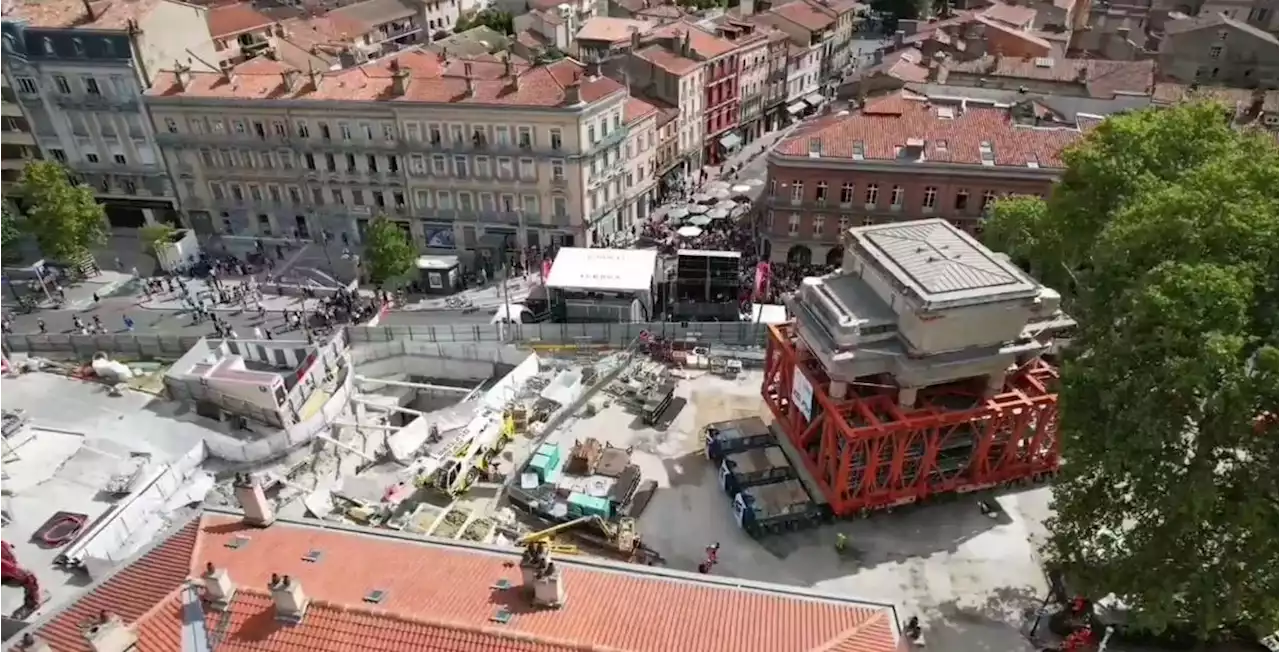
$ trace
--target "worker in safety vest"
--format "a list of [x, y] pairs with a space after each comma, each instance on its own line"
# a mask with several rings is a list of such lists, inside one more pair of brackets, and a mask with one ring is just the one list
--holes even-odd
[[846, 534], [842, 533], [837, 533], [836, 537], [835, 546], [837, 552], [841, 553], [845, 552], [848, 546], [848, 538]]

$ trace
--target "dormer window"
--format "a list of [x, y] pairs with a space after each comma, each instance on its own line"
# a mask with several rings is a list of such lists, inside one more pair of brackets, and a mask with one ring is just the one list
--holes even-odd
[[82, 40], [78, 38], [74, 38], [72, 41], [74, 53], [78, 56], [85, 56], [85, 48], [84, 44]]
[[43, 40], [43, 47], [45, 54], [50, 55], [55, 55], [56, 53], [55, 47], [52, 39], [46, 36]]

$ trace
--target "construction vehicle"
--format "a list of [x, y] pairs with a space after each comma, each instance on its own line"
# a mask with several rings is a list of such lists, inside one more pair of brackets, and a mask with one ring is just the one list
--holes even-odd
[[663, 560], [660, 555], [643, 544], [635, 532], [635, 521], [631, 518], [620, 518], [617, 523], [612, 523], [596, 515], [590, 515], [556, 524], [545, 529], [525, 535], [518, 540], [517, 545], [526, 546], [536, 543], [545, 544], [554, 552], [560, 547], [570, 551], [565, 554], [580, 554], [577, 547], [555, 542], [554, 538], [557, 533], [570, 530], [584, 525], [590, 525], [602, 536], [581, 532], [575, 533], [587, 542], [619, 554], [630, 561], [652, 565]]
[[0, 559], [2, 559], [2, 568], [0, 568], [0, 580], [4, 585], [21, 587], [24, 591], [23, 605], [12, 613], [11, 617], [17, 620], [24, 620], [35, 612], [43, 601], [38, 579], [35, 574], [21, 567], [18, 562], [10, 544], [6, 542], [0, 542]]

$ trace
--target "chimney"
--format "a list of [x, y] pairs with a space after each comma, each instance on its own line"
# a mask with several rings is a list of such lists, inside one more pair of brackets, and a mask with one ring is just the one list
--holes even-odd
[[1076, 75], [1076, 81], [1081, 84], [1087, 84], [1089, 77], [1089, 68], [1086, 61], [1081, 63]]
[[23, 634], [20, 642], [15, 649], [18, 652], [53, 652], [52, 648], [47, 642], [39, 638], [28, 632]]
[[225, 609], [233, 601], [236, 590], [236, 586], [231, 579], [227, 570], [223, 568], [216, 568], [213, 563], [209, 562], [203, 575], [205, 596], [213, 607], [220, 610]]
[[641, 30], [636, 26], [633, 25], [629, 27], [630, 45], [633, 52], [639, 50], [641, 47]]
[[309, 604], [309, 599], [304, 593], [300, 584], [287, 575], [281, 576], [274, 573], [268, 586], [271, 593], [276, 612], [276, 619], [296, 622], [301, 621]]
[[560, 608], [564, 605], [565, 597], [562, 572], [551, 559], [545, 542], [536, 542], [526, 548], [520, 562], [523, 586], [532, 593], [532, 601], [535, 606], [551, 608]]
[[692, 57], [691, 33], [686, 30], [681, 47], [681, 56], [688, 58]]
[[466, 97], [474, 97], [475, 91], [475, 83], [473, 77], [473, 69], [472, 65], [469, 61], [463, 63], [463, 73], [466, 83]]
[[316, 70], [313, 65], [309, 64], [308, 75], [309, 81], [313, 91], [320, 89], [323, 79], [323, 71]]
[[565, 106], [574, 106], [582, 104], [580, 83], [576, 82], [564, 88], [565, 100]]
[[289, 92], [295, 92], [298, 87], [298, 82], [301, 76], [300, 70], [290, 69], [281, 73], [283, 86]]
[[84, 632], [84, 636], [87, 641], [92, 652], [130, 652], [138, 642], [137, 634], [117, 616], [109, 614], [105, 611], [101, 611], [97, 620]]
[[267, 527], [274, 522], [274, 511], [266, 497], [260, 482], [250, 473], [237, 474], [233, 485], [236, 498], [244, 514], [243, 520], [245, 524], [257, 527]]
[[410, 75], [409, 71], [403, 68], [398, 60], [393, 60], [390, 65], [392, 84], [392, 94], [397, 97], [402, 97], [406, 94], [410, 84]]
[[740, 0], [739, 5], [739, 14], [744, 17], [751, 16], [754, 12], [754, 0]]
[[898, 49], [903, 47], [905, 39], [906, 33], [904, 30], [896, 30], [893, 36], [893, 45], [894, 49]]
[[173, 73], [176, 82], [180, 90], [186, 90], [191, 81], [191, 67], [178, 61], [175, 61]]

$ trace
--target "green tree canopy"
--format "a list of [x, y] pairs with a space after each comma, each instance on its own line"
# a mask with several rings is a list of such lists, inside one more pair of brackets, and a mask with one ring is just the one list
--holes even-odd
[[1059, 430], [1065, 463], [1055, 490], [1048, 557], [1063, 570], [1073, 590], [1097, 598], [1113, 593], [1137, 611], [1136, 625], [1156, 632], [1174, 628], [1209, 639], [1242, 625], [1264, 635], [1274, 632], [1277, 620], [1277, 411], [1277, 281], [1280, 178], [1275, 137], [1231, 128], [1225, 108], [1208, 102], [1111, 117], [1064, 157], [1068, 168], [1048, 203], [1026, 197], [997, 202], [985, 228], [985, 240], [1028, 264], [1046, 284], [1064, 290], [1066, 305], [1081, 325], [1075, 343], [1063, 362]]
[[396, 223], [380, 215], [372, 220], [365, 234], [364, 265], [371, 282], [381, 285], [402, 280], [414, 269], [417, 254], [408, 234]]
[[464, 16], [455, 23], [454, 32], [461, 33], [476, 27], [485, 26], [501, 34], [508, 35], [514, 35], [513, 14], [493, 9], [484, 9], [471, 16]]
[[143, 227], [139, 232], [139, 239], [144, 252], [159, 264], [159, 252], [161, 247], [170, 243], [177, 230], [173, 225], [165, 222], [157, 222]]
[[32, 235], [45, 255], [56, 260], [68, 262], [90, 254], [93, 248], [105, 243], [107, 231], [104, 209], [96, 200], [93, 191], [86, 186], [73, 184], [62, 166], [54, 161], [37, 161], [28, 164], [23, 171], [17, 192], [27, 200], [27, 217], [22, 222], [25, 231]]
[[0, 202], [0, 258], [7, 263], [20, 260], [22, 256], [20, 249], [23, 225], [21, 216], [10, 201]]

